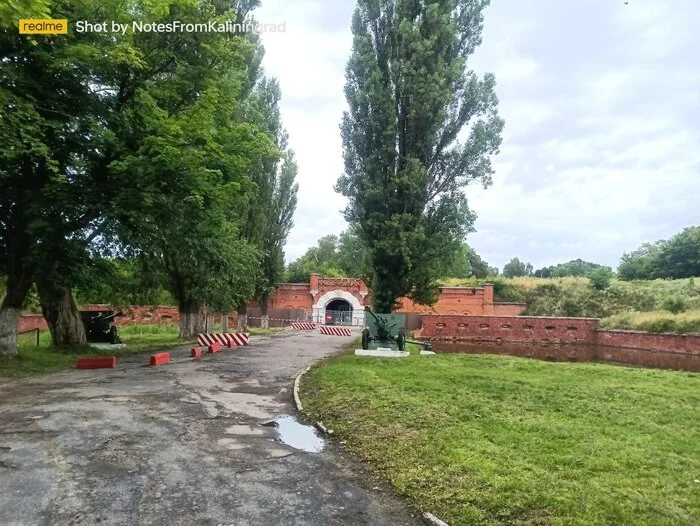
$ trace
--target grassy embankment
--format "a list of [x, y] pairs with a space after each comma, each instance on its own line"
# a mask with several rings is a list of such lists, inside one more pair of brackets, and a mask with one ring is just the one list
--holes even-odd
[[140, 325], [121, 328], [119, 334], [127, 346], [113, 351], [107, 351], [84, 346], [72, 348], [57, 348], [52, 346], [49, 331], [41, 331], [39, 345], [36, 345], [36, 333], [31, 333], [19, 336], [20, 354], [17, 358], [0, 358], [0, 376], [21, 377], [54, 372], [74, 368], [77, 358], [111, 355], [121, 357], [133, 354], [158, 350], [174, 346], [188, 344], [190, 340], [180, 340], [177, 326], [165, 324], [161, 325]]
[[[41, 331], [39, 346], [36, 345], [36, 333], [30, 333], [19, 337], [20, 347], [20, 356], [16, 358], [0, 358], [0, 376], [13, 377], [21, 377], [54, 372], [74, 368], [77, 358], [111, 355], [122, 357], [139, 353], [151, 352], [167, 348], [194, 343], [194, 339], [179, 339], [179, 326], [172, 324], [151, 324], [121, 327], [119, 331], [120, 336], [127, 346], [113, 351], [106, 351], [85, 346], [65, 349], [52, 347], [49, 331]], [[266, 329], [252, 328], [248, 331], [254, 335], [271, 334], [279, 331], [279, 329]]]
[[[542, 316], [572, 316], [601, 318], [603, 327], [621, 329], [685, 333], [700, 332], [700, 279], [629, 281], [612, 280], [609, 287], [603, 290], [594, 290], [587, 278], [537, 278], [531, 277], [507, 279], [501, 277], [492, 279], [495, 284], [496, 301], [522, 301], [528, 303], [525, 315]], [[450, 279], [444, 283], [451, 286], [476, 285], [480, 280], [468, 279]]]
[[551, 363], [512, 357], [484, 355], [441, 355], [420, 358], [414, 354], [406, 359], [370, 359], [346, 355], [320, 364], [302, 381], [302, 398], [305, 409], [331, 427], [351, 451], [367, 461], [401, 493], [411, 498], [421, 510], [433, 512], [452, 525], [511, 524], [556, 524], [579, 525], [612, 524], [700, 524], [700, 378], [697, 374], [590, 364]]

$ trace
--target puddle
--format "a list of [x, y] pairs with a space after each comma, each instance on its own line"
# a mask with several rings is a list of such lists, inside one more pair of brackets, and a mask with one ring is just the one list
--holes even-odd
[[308, 452], [319, 452], [323, 450], [325, 446], [325, 442], [323, 438], [319, 436], [318, 432], [315, 427], [299, 423], [293, 416], [284, 415], [262, 425], [276, 428], [279, 441], [296, 449]]

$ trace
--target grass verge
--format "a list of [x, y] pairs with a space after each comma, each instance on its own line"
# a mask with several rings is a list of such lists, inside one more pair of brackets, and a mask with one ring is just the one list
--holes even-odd
[[61, 371], [74, 368], [77, 358], [112, 355], [122, 357], [138, 353], [153, 351], [175, 346], [186, 344], [192, 340], [179, 339], [179, 330], [177, 326], [165, 324], [153, 325], [139, 325], [120, 328], [120, 335], [127, 347], [111, 351], [106, 351], [85, 346], [70, 348], [58, 348], [51, 345], [51, 339], [48, 331], [43, 331], [40, 335], [39, 347], [36, 343], [36, 333], [30, 333], [19, 337], [20, 353], [17, 358], [0, 358], [0, 376], [7, 377], [24, 377]]
[[608, 365], [551, 363], [512, 357], [485, 355], [440, 355], [421, 358], [415, 354], [405, 359], [371, 359], [345, 354], [317, 365], [302, 381], [302, 401], [309, 414], [334, 429], [350, 450], [369, 462], [422, 510], [433, 512], [453, 525], [482, 524], [700, 524], [700, 376], [692, 373], [629, 368]]

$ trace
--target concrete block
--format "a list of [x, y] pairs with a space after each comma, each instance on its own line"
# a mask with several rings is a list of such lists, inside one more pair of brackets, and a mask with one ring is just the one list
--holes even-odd
[[429, 351], [421, 350], [420, 353], [421, 356], [424, 356], [435, 355], [436, 353], [432, 351]]
[[117, 357], [100, 357], [98, 358], [81, 358], [77, 360], [76, 364], [76, 368], [81, 370], [90, 369], [111, 368], [115, 368], [117, 364]]
[[199, 348], [192, 348], [191, 351], [191, 357], [195, 358], [203, 356], [202, 355], [202, 350]]
[[166, 352], [162, 353], [153, 354], [150, 358], [150, 365], [155, 366], [164, 365], [170, 363], [170, 354]]
[[216, 342], [208, 346], [208, 353], [215, 353], [221, 351], [221, 344], [218, 342]]
[[355, 349], [355, 355], [360, 356], [382, 357], [391, 358], [395, 358], [406, 357], [410, 355], [410, 353], [406, 351], [378, 350], [371, 350]]

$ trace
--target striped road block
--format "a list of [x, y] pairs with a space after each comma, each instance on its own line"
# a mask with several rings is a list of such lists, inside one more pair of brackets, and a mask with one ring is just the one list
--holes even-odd
[[316, 325], [315, 323], [305, 322], [291, 322], [291, 327], [298, 330], [314, 330], [316, 329]]
[[349, 328], [332, 326], [320, 326], [320, 334], [328, 335], [347, 336], [351, 336], [351, 331]]
[[200, 345], [207, 347], [212, 344], [217, 343], [230, 347], [235, 346], [247, 346], [249, 343], [249, 333], [203, 333], [198, 335], [198, 341]]

